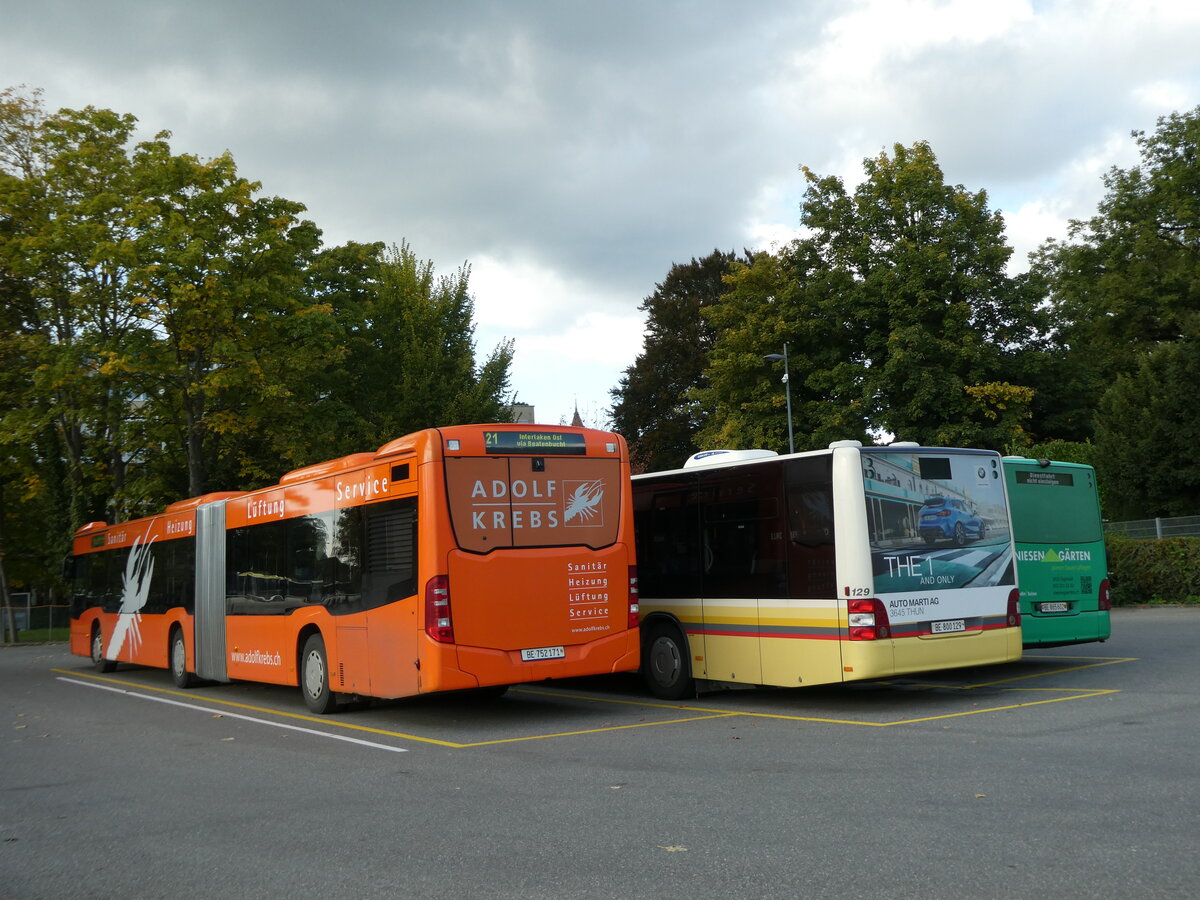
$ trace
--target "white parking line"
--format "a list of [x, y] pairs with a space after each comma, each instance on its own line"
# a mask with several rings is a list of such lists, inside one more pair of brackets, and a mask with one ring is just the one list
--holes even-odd
[[120, 688], [59, 676], [58, 680], [69, 683], [176, 706], [205, 712], [225, 718], [234, 718], [282, 729], [290, 730], [393, 752], [407, 752], [407, 748], [397, 747], [317, 730], [266, 720], [226, 711], [127, 690]]

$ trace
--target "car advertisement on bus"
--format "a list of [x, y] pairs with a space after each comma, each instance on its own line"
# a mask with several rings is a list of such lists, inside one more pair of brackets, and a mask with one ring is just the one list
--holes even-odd
[[958, 616], [963, 611], [954, 598], [966, 588], [999, 588], [998, 597], [1005, 597], [1015, 582], [1012, 543], [1001, 462], [997, 454], [924, 448], [862, 453], [874, 590], [885, 601], [891, 621], [933, 620]]

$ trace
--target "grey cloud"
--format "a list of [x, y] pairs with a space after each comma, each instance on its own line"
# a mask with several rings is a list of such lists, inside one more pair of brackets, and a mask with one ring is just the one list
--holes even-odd
[[[207, 155], [230, 149], [245, 176], [263, 181], [265, 189], [304, 202], [329, 240], [405, 240], [444, 270], [483, 255], [523, 259], [595, 284], [635, 307], [672, 264], [718, 248], [740, 250], [744, 225], [764, 183], [794, 184], [791, 225], [803, 187], [795, 168], [801, 162], [824, 174], [850, 149], [869, 155], [899, 142], [929, 139], [950, 180], [1008, 197], [1039, 189], [1074, 155], [1118, 128], [1147, 127], [1130, 86], [1164, 73], [1196, 87], [1195, 33], [1142, 26], [1142, 44], [1123, 45], [1119, 26], [1102, 46], [1075, 46], [1033, 26], [980, 45], [942, 45], [886, 59], [864, 105], [825, 100], [839, 88], [796, 62], [825, 39], [824, 28], [847, 8], [844, 3], [595, 2], [254, 2], [17, 3], [1, 0], [0, 84], [55, 82], [49, 105], [100, 105], [136, 114], [147, 131], [171, 129], [176, 150]], [[1071, 7], [1051, 3], [1034, 12], [1068, 19]], [[786, 102], [775, 89], [794, 87]]]

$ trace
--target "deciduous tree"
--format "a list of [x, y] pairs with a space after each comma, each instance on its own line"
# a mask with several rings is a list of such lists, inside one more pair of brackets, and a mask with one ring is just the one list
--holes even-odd
[[1193, 449], [1200, 440], [1200, 418], [1196, 414], [1193, 395], [1200, 380], [1200, 341], [1189, 339], [1164, 343], [1143, 355], [1134, 371], [1120, 374], [1101, 400], [1095, 437], [1098, 480], [1105, 487], [1106, 517], [1117, 519], [1136, 519], [1164, 516], [1195, 515], [1200, 508], [1200, 463]]
[[510, 420], [512, 397], [509, 381], [513, 342], [501, 341], [480, 364], [476, 362], [473, 318], [474, 302], [469, 289], [469, 268], [465, 266], [451, 276], [436, 276], [432, 262], [420, 260], [407, 242], [397, 246], [351, 244], [323, 252], [312, 269], [318, 295], [333, 310], [338, 338], [345, 352], [318, 379], [326, 411], [342, 424], [336, 438], [343, 448], [348, 442], [356, 449], [373, 449], [400, 435], [433, 425]]
[[805, 173], [809, 186], [801, 222], [812, 230], [812, 242], [827, 267], [845, 276], [845, 288], [834, 300], [834, 307], [851, 329], [863, 401], [873, 428], [923, 443], [999, 444], [1008, 426], [998, 432], [979, 419], [978, 406], [967, 390], [1008, 380], [1010, 358], [1037, 343], [1038, 328], [1030, 297], [1015, 288], [1004, 270], [1012, 249], [1005, 242], [1002, 215], [988, 208], [986, 192], [947, 184], [929, 144], [921, 142], [864, 161], [865, 180], [849, 195], [838, 178]]
[[1094, 218], [1070, 223], [1067, 241], [1048, 241], [1039, 252], [1037, 265], [1047, 284], [1061, 330], [1060, 340], [1083, 359], [1091, 376], [1091, 405], [1117, 374], [1135, 369], [1142, 354], [1160, 344], [1200, 335], [1200, 109], [1161, 117], [1154, 133], [1132, 132], [1140, 151], [1141, 163], [1129, 169], [1112, 168], [1104, 178], [1106, 193]]
[[4, 302], [0, 339], [0, 541], [13, 533], [12, 522], [38, 518], [45, 541], [22, 558], [60, 556], [71, 530], [92, 519], [116, 520], [159, 510], [166, 502], [219, 489], [247, 489], [274, 481], [289, 468], [373, 447], [417, 427], [507, 419], [512, 342], [505, 341], [477, 365], [467, 267], [440, 279], [409, 248], [367, 243], [320, 252], [320, 233], [297, 202], [261, 194], [261, 185], [241, 176], [228, 152], [210, 160], [171, 150], [167, 131], [133, 144], [134, 117], [93, 108], [45, 113], [38, 92], [0, 91], [0, 298]]
[[704, 427], [705, 413], [694, 392], [706, 386], [704, 374], [713, 340], [713, 327], [704, 317], [703, 312], [716, 306], [727, 289], [723, 280], [738, 259], [734, 253], [715, 250], [706, 257], [672, 265], [664, 279], [639, 307], [646, 315], [646, 328], [642, 351], [622, 376], [618, 386], [612, 390], [612, 427], [627, 438], [637, 471], [661, 470], [678, 467], [699, 448], [696, 435]]
[[710, 444], [786, 447], [785, 394], [763, 366], [762, 355], [788, 344], [796, 445], [801, 449], [820, 447], [835, 439], [893, 436], [926, 444], [954, 444], [1002, 448], [1030, 432], [1040, 375], [1047, 367], [1035, 292], [1028, 281], [1009, 279], [1004, 268], [1011, 251], [1004, 239], [1002, 217], [988, 208], [986, 193], [948, 185], [928, 144], [920, 143], [863, 161], [866, 178], [851, 194], [839, 178], [805, 171], [808, 187], [800, 221], [807, 234], [773, 255], [762, 255], [730, 276], [733, 289], [709, 315], [716, 331], [706, 389], [699, 391], [709, 418], [702, 440]]
[[[826, 266], [811, 241], [799, 240], [773, 254], [759, 253], [748, 263], [736, 263], [728, 280], [730, 290], [720, 303], [705, 312], [717, 335], [706, 374], [707, 384], [695, 393], [708, 414], [699, 441], [707, 448], [762, 448], [784, 452], [789, 448], [787, 400], [790, 391], [792, 428], [796, 450], [816, 449], [839, 439], [866, 439], [868, 422], [860, 393], [858, 368], [852, 361], [857, 349], [852, 324], [839, 315], [836, 299], [849, 285], [845, 275]], [[788, 383], [783, 383], [784, 365], [765, 359], [768, 354], [781, 354], [787, 343]]]

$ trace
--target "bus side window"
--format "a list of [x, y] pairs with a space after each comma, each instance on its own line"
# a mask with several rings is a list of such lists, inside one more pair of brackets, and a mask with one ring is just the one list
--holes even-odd
[[790, 596], [808, 598], [828, 598], [836, 596], [836, 574], [831, 456], [820, 456], [787, 461], [786, 466], [786, 480], [789, 535], [788, 549]]
[[86, 610], [96, 603], [91, 581], [91, 568], [102, 555], [93, 553], [68, 558], [64, 574], [71, 585], [71, 618], [77, 618]]
[[332, 608], [347, 606], [356, 608], [361, 599], [362, 586], [363, 528], [363, 507], [349, 507], [337, 510], [333, 538], [333, 554], [326, 563], [329, 570], [324, 580], [326, 585], [325, 605]]
[[284, 572], [286, 560], [287, 525], [285, 521], [275, 520], [228, 531], [226, 537], [226, 606], [228, 614], [278, 614], [286, 611], [285, 595], [287, 582]]
[[704, 507], [705, 568], [703, 592], [704, 597], [735, 596], [745, 592], [759, 598], [777, 598], [785, 596], [786, 585], [785, 524], [779, 499], [781, 491], [779, 466], [767, 464], [731, 470], [714, 481], [711, 502]]
[[130, 552], [130, 547], [122, 547], [103, 552], [107, 563], [107, 583], [105, 592], [102, 600], [104, 611], [114, 613], [120, 612], [124, 597], [125, 581], [125, 571]]
[[174, 547], [170, 575], [170, 590], [173, 604], [181, 606], [189, 613], [193, 613], [195, 605], [195, 537], [187, 537], [174, 542]]
[[325, 594], [324, 585], [325, 562], [331, 550], [331, 532], [333, 524], [332, 513], [316, 513], [288, 520], [288, 549], [286, 578], [289, 607], [298, 603], [306, 605], [323, 602]]
[[250, 561], [249, 555], [250, 539], [250, 530], [247, 526], [228, 531], [226, 535], [226, 609], [228, 613], [240, 612], [248, 590], [247, 586]]
[[108, 577], [109, 561], [109, 552], [102, 551], [89, 554], [85, 558], [87, 562], [81, 578], [77, 583], [78, 589], [82, 595], [82, 602], [86, 607], [102, 607], [106, 605], [109, 591]]
[[699, 494], [694, 486], [675, 486], [649, 494], [635, 495], [635, 534], [639, 581], [643, 595], [658, 598], [700, 597], [703, 560], [701, 544]]
[[147, 599], [140, 611], [146, 614], [163, 614], [174, 605], [171, 590], [171, 571], [174, 563], [175, 549], [175, 541], [153, 541], [146, 550], [150, 556], [153, 566]]
[[363, 609], [373, 608], [414, 595], [417, 590], [417, 501], [415, 497], [396, 500], [368, 507], [365, 513], [365, 558], [363, 568]]

